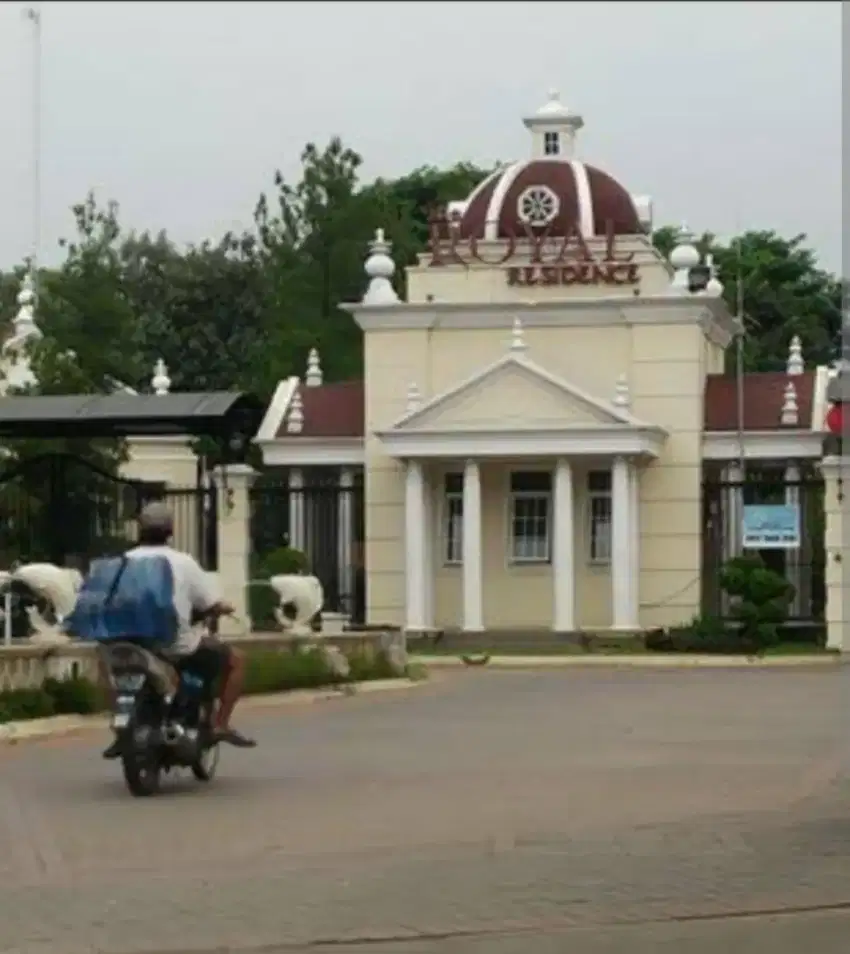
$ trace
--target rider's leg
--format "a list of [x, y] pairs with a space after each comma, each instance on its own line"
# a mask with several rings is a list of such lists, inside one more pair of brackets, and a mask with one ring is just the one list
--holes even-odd
[[218, 705], [214, 723], [215, 731], [220, 740], [239, 747], [253, 747], [255, 743], [233, 728], [230, 723], [234, 709], [241, 695], [244, 683], [245, 668], [243, 654], [233, 647], [214, 637], [205, 637], [192, 658], [193, 669], [196, 660], [198, 673], [218, 686]]
[[[102, 652], [97, 652], [98, 683], [107, 703], [107, 711], [112, 711], [115, 703], [115, 690], [110, 669]], [[115, 733], [113, 738], [102, 754], [105, 759], [114, 759], [119, 757], [121, 753], [121, 739], [119, 734]]]
[[241, 734], [232, 729], [230, 722], [236, 705], [243, 691], [245, 678], [245, 663], [243, 654], [232, 646], [226, 646], [227, 654], [224, 664], [219, 693], [219, 705], [216, 717], [216, 730], [221, 733], [234, 736], [233, 741], [237, 744], [236, 738], [243, 738]]

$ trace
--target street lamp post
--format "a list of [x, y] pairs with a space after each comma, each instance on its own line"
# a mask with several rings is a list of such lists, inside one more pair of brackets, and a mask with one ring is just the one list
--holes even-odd
[[32, 25], [33, 47], [31, 69], [31, 124], [31, 157], [32, 187], [31, 202], [32, 227], [30, 257], [30, 267], [35, 295], [35, 304], [38, 305], [39, 280], [38, 267], [41, 248], [42, 192], [41, 174], [42, 142], [42, 22], [41, 11], [37, 6], [24, 9], [24, 16]]

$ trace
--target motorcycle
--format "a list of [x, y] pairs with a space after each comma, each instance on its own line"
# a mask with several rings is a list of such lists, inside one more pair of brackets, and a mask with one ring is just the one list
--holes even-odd
[[114, 691], [114, 700], [111, 725], [120, 742], [122, 771], [130, 794], [139, 797], [151, 796], [159, 793], [162, 776], [173, 769], [188, 768], [198, 781], [209, 782], [215, 777], [219, 758], [219, 746], [214, 737], [213, 720], [215, 702], [214, 687], [188, 668], [177, 667], [142, 646], [127, 641], [101, 645], [100, 651]]

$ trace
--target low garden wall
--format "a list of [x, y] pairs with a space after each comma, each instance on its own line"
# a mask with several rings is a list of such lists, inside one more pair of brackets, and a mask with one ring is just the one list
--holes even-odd
[[[75, 643], [55, 645], [18, 644], [10, 647], [0, 646], [0, 693], [23, 689], [38, 689], [49, 679], [64, 680], [77, 678], [95, 682], [97, 675], [95, 652], [92, 646]], [[403, 637], [398, 632], [356, 632], [324, 636], [310, 643], [338, 649], [348, 658], [362, 664], [380, 657], [389, 658], [387, 669], [400, 670], [394, 673], [402, 676], [406, 656]], [[271, 668], [275, 655], [295, 652], [306, 644], [304, 638], [294, 638], [285, 634], [257, 634], [232, 639], [248, 657], [250, 669]]]

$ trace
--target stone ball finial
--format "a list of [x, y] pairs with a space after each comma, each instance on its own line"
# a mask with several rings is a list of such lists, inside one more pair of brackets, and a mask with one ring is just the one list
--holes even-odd
[[614, 406], [625, 409], [629, 408], [631, 403], [629, 386], [626, 374], [621, 374], [618, 378], [615, 387], [615, 393], [613, 401]]
[[414, 412], [421, 406], [422, 400], [421, 392], [418, 386], [414, 381], [408, 387], [406, 399], [406, 412], [409, 414]]
[[391, 280], [395, 272], [395, 264], [390, 256], [391, 244], [385, 237], [384, 230], [380, 228], [376, 230], [375, 237], [370, 244], [370, 254], [365, 263], [365, 271], [370, 280], [369, 284], [363, 299], [363, 303], [372, 305], [395, 304], [399, 299], [392, 285]]
[[789, 382], [785, 388], [780, 420], [782, 425], [787, 426], [797, 426], [799, 422], [799, 412], [796, 388], [793, 382]]
[[323, 381], [323, 373], [320, 362], [319, 353], [316, 348], [311, 348], [308, 355], [307, 368], [305, 378], [305, 385], [308, 387], [317, 387], [322, 385]]
[[155, 395], [164, 395], [169, 393], [171, 385], [171, 380], [168, 374], [168, 370], [164, 360], [161, 358], [156, 361], [154, 368], [154, 373], [151, 382], [151, 386]]
[[304, 423], [304, 415], [303, 400], [301, 395], [300, 388], [296, 388], [291, 400], [290, 409], [287, 418], [286, 429], [288, 433], [296, 434], [302, 432]]
[[520, 318], [516, 317], [513, 322], [510, 349], [511, 352], [519, 354], [525, 352], [528, 346], [525, 340], [523, 324]]
[[799, 335], [794, 335], [790, 342], [786, 371], [789, 376], [795, 376], [803, 374], [805, 367], [803, 356], [802, 343], [801, 339]]

